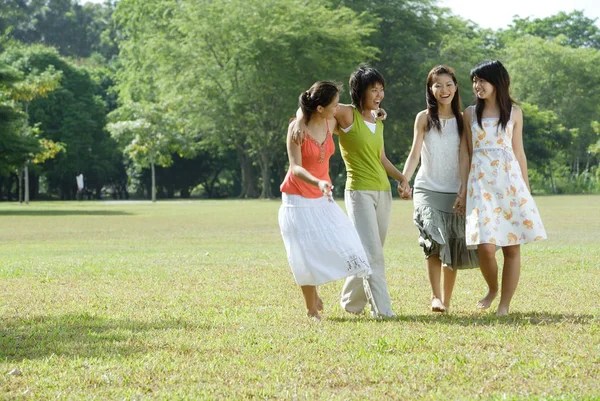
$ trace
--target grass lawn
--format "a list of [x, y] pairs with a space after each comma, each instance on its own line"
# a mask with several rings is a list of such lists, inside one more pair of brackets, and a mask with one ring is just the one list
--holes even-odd
[[320, 289], [326, 308], [321, 324], [306, 319], [302, 296], [291, 275], [277, 223], [278, 201], [178, 201], [113, 203], [92, 202], [0, 204], [0, 399], [75, 400], [282, 399], [430, 400], [471, 399], [600, 399], [600, 197], [593, 196], [536, 197], [550, 240], [522, 247], [522, 276], [508, 317], [498, 318], [492, 312], [478, 312], [474, 305], [487, 289], [479, 270], [459, 271], [451, 313], [437, 316], [428, 311], [430, 291], [416, 229], [412, 223], [412, 202], [394, 200], [392, 222], [385, 247], [388, 282], [397, 319], [382, 321], [346, 314], [337, 304], [342, 282], [329, 283]]

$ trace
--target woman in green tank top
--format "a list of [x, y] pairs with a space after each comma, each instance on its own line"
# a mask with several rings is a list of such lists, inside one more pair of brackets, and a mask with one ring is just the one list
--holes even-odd
[[[374, 68], [362, 66], [352, 73], [349, 83], [352, 105], [339, 105], [336, 116], [340, 128], [339, 140], [342, 157], [345, 163], [347, 174], [345, 193], [345, 202], [347, 211], [358, 232], [370, 263], [373, 273], [368, 279], [379, 314], [371, 313], [376, 317], [394, 317], [386, 281], [383, 248], [390, 219], [392, 198], [388, 176], [394, 178], [397, 183], [397, 190], [401, 196], [406, 196], [410, 189], [405, 177], [386, 156], [384, 147], [383, 122], [377, 118], [384, 97], [385, 81], [382, 75]], [[342, 290], [341, 305], [349, 313], [362, 313], [367, 301], [361, 278], [354, 276], [347, 279]]]
[[[339, 104], [335, 115], [339, 128], [338, 132], [341, 154], [346, 167], [347, 177], [345, 192], [345, 203], [348, 214], [358, 232], [373, 272], [369, 279], [369, 283], [376, 306], [372, 306], [371, 312], [374, 317], [394, 317], [386, 281], [383, 248], [390, 219], [392, 198], [388, 176], [394, 178], [397, 183], [397, 190], [401, 196], [409, 196], [410, 190], [408, 182], [404, 176], [387, 158], [384, 150], [383, 121], [385, 114], [380, 107], [384, 97], [385, 79], [376, 69], [362, 65], [351, 74], [349, 83], [352, 105]], [[342, 292], [341, 305], [347, 312], [361, 314], [368, 302], [362, 278], [353, 276], [346, 280]], [[297, 116], [302, 128], [302, 115], [300, 111]]]

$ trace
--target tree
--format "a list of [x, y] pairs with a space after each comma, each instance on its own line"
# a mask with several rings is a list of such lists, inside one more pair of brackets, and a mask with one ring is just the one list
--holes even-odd
[[[590, 144], [596, 141], [598, 137], [591, 127], [591, 122], [600, 119], [598, 104], [600, 104], [600, 93], [596, 88], [600, 87], [600, 51], [592, 48], [574, 48], [563, 46], [561, 37], [550, 40], [529, 36], [512, 43], [504, 50], [505, 64], [511, 75], [513, 93], [518, 100], [536, 105], [542, 110], [551, 110], [555, 112], [563, 126], [574, 129], [572, 144], [568, 151], [572, 172], [576, 176], [583, 170], [587, 170], [594, 161], [587, 151]], [[585, 161], [585, 167], [581, 168], [581, 163]]]
[[569, 13], [562, 11], [552, 16], [544, 18], [530, 18], [532, 17], [521, 18], [517, 17], [513, 19], [513, 23], [508, 30], [502, 32], [501, 35], [505, 40], [513, 41], [524, 36], [530, 35], [546, 39], [555, 39], [562, 35], [561, 44], [575, 48], [582, 47], [594, 48], [600, 50], [600, 29], [596, 24], [597, 19], [593, 19], [587, 18], [581, 10], [576, 10]]
[[[26, 76], [26, 79], [15, 84], [11, 92], [12, 99], [23, 104], [26, 117], [20, 131], [22, 136], [37, 137], [41, 134], [37, 125], [32, 128], [29, 124], [29, 105], [34, 99], [42, 97], [47, 97], [48, 93], [54, 90], [60, 86], [61, 72], [55, 71], [53, 66], [49, 66], [45, 71], [40, 74], [36, 74], [35, 71]], [[24, 194], [20, 189], [18, 196], [19, 202], [24, 201], [25, 205], [29, 203], [29, 174], [28, 165], [31, 160], [27, 159], [19, 171], [19, 186], [21, 186], [21, 178], [23, 181]], [[59, 152], [64, 150], [64, 146], [55, 143], [51, 140], [44, 138], [40, 140], [44, 147], [44, 152], [38, 156], [36, 160], [47, 160], [52, 158]]]
[[152, 176], [151, 197], [152, 202], [156, 202], [156, 180], [155, 165], [166, 167], [173, 163], [172, 153], [177, 152], [181, 155], [191, 152], [191, 147], [179, 133], [175, 122], [164, 108], [157, 104], [137, 103], [124, 105], [126, 106], [113, 112], [113, 116], [117, 121], [106, 126], [115, 140], [124, 146], [123, 152], [140, 168], [150, 167]]
[[100, 53], [106, 60], [110, 60], [118, 53], [115, 41], [116, 34], [112, 22], [113, 1], [108, 0], [101, 4], [90, 4], [80, 5], [78, 1], [72, 0], [47, 0], [25, 1], [5, 1], [0, 4], [0, 32], [9, 31], [11, 37], [27, 44], [42, 44], [56, 47], [62, 55], [76, 57], [89, 57], [95, 52]]
[[36, 98], [29, 104], [29, 122], [31, 126], [38, 122], [45, 138], [64, 144], [66, 150], [58, 154], [54, 159], [46, 160], [40, 167], [40, 173], [46, 176], [49, 189], [52, 193], [58, 193], [62, 199], [75, 199], [76, 193], [75, 176], [82, 173], [86, 176], [86, 187], [94, 191], [96, 196], [100, 196], [103, 185], [111, 180], [113, 176], [119, 172], [117, 144], [104, 129], [106, 122], [106, 107], [102, 97], [102, 89], [86, 67], [77, 66], [68, 60], [61, 57], [56, 50], [38, 45], [24, 47], [15, 44], [7, 48], [0, 58], [18, 70], [25, 72], [36, 71], [45, 71], [50, 65], [62, 73], [61, 86], [48, 94], [46, 98]]
[[0, 175], [6, 176], [12, 172], [17, 166], [22, 165], [30, 154], [39, 151], [39, 145], [35, 138], [19, 135], [19, 130], [23, 125], [26, 120], [25, 114], [15, 105], [14, 101], [10, 98], [10, 94], [22, 78], [22, 74], [0, 61]]
[[188, 132], [201, 132], [204, 139], [211, 137], [211, 142], [237, 149], [243, 178], [243, 196], [250, 196], [252, 189], [249, 183], [254, 163], [261, 169], [262, 197], [271, 197], [271, 172], [274, 154], [284, 148], [285, 126], [297, 107], [297, 95], [318, 79], [347, 77], [356, 64], [375, 53], [376, 49], [365, 44], [364, 39], [372, 30], [371, 24], [347, 8], [332, 9], [316, 2], [309, 4], [299, 0], [234, 0], [226, 2], [202, 1], [146, 1], [125, 0], [118, 3], [115, 15], [127, 40], [121, 44], [123, 69], [118, 76], [122, 99], [151, 99], [155, 97], [177, 110]]
[[572, 133], [559, 122], [558, 116], [554, 112], [549, 110], [545, 111], [540, 110], [538, 106], [527, 103], [521, 103], [520, 106], [523, 112], [524, 117], [523, 126], [523, 140], [524, 146], [527, 156], [529, 168], [533, 167], [540, 173], [550, 179], [552, 193], [558, 193], [554, 172], [566, 155], [563, 149], [568, 149], [571, 144], [572, 138]]

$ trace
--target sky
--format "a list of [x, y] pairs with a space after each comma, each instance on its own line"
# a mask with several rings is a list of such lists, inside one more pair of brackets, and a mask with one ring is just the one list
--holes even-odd
[[[483, 28], [490, 28], [496, 30], [501, 28], [505, 28], [512, 23], [513, 16], [517, 15], [522, 18], [530, 17], [535, 18], [544, 18], [556, 14], [561, 11], [570, 12], [576, 10], [583, 10], [585, 16], [591, 19], [597, 19], [596, 25], [600, 27], [600, 0], [497, 0], [493, 1], [489, 0], [437, 0], [439, 6], [450, 8], [453, 13], [476, 23]], [[105, 0], [80, 0], [81, 3], [89, 2], [100, 3]]]
[[483, 28], [490, 28], [496, 30], [501, 28], [505, 28], [512, 23], [513, 16], [517, 15], [522, 18], [530, 17], [535, 18], [545, 18], [563, 11], [568, 13], [575, 10], [583, 11], [584, 15], [588, 18], [593, 19], [597, 19], [596, 25], [600, 27], [600, 1], [596, 0], [498, 0], [494, 1], [486, 0], [438, 0], [438, 5], [451, 9], [454, 14], [473, 21]]

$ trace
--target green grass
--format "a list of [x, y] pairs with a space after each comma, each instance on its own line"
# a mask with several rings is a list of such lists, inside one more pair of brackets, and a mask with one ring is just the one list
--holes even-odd
[[[484, 280], [478, 270], [459, 272], [450, 315], [432, 315], [428, 310], [430, 292], [421, 251], [417, 244], [411, 202], [395, 201], [385, 250], [389, 288], [398, 319], [383, 321], [345, 314], [337, 304], [342, 282], [334, 282], [320, 288], [327, 307], [321, 324], [305, 318], [301, 293], [290, 272], [277, 223], [278, 201], [225, 201], [101, 203], [97, 202], [0, 204], [0, 399], [123, 400], [230, 399], [442, 399], [600, 399], [600, 197], [586, 196], [536, 197], [550, 240], [522, 247], [523, 272], [508, 318], [498, 318], [491, 312], [475, 311], [475, 303], [485, 292]], [[17, 368], [21, 375], [7, 374]]]

